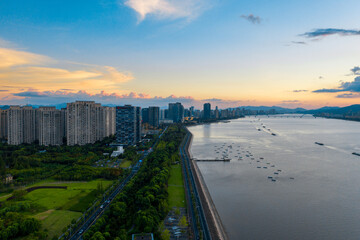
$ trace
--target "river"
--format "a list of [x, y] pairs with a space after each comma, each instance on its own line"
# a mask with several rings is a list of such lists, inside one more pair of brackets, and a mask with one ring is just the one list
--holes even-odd
[[[188, 127], [194, 137], [190, 151], [194, 158], [203, 159], [230, 158], [232, 162], [198, 162], [199, 167], [223, 223], [230, 239], [340, 239], [360, 239], [360, 156], [352, 155], [353, 151], [360, 153], [360, 122], [354, 122], [341, 120], [317, 118], [307, 115], [300, 118], [301, 115], [275, 115], [277, 116], [249, 117], [233, 120], [229, 123], [218, 123]], [[317, 142], [325, 145], [315, 144]]]

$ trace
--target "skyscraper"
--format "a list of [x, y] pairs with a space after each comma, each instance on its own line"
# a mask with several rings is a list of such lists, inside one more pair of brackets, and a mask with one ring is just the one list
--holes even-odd
[[168, 118], [172, 120], [176, 123], [180, 123], [183, 122], [184, 118], [184, 108], [182, 104], [178, 102], [176, 103], [169, 103], [169, 116]]
[[136, 107], [129, 105], [123, 106], [116, 106], [116, 139], [118, 143], [126, 145], [133, 145], [141, 141], [141, 107]]
[[149, 123], [150, 125], [156, 128], [159, 127], [159, 123], [160, 109], [159, 107], [152, 107], [150, 106], [148, 110], [149, 115], [148, 113]]
[[204, 116], [202, 117], [206, 120], [212, 119], [211, 118], [211, 104], [209, 103], [205, 103], [204, 106], [204, 112], [203, 110]]

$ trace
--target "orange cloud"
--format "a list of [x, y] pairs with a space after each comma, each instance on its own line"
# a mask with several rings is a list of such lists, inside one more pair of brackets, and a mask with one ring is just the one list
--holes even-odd
[[32, 53], [21, 51], [5, 48], [0, 48], [0, 68], [6, 68], [10, 67], [23, 65], [40, 64], [51, 61], [51, 59], [45, 56], [40, 55]]
[[[14, 89], [11, 92], [21, 89], [35, 87], [41, 91], [46, 91], [71, 88], [85, 90], [89, 92], [97, 92], [100, 90], [120, 90], [118, 85], [133, 79], [132, 73], [123, 73], [119, 71], [114, 67], [110, 66], [103, 66], [75, 63], [57, 61], [48, 57], [28, 52], [15, 50], [8, 48], [0, 48], [0, 77], [1, 85], [6, 86], [10, 86]], [[64, 64], [67, 67], [57, 67]]]

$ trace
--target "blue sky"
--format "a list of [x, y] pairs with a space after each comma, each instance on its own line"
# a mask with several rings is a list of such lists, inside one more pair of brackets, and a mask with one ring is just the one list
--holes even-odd
[[[284, 1], [156, 0], [137, 0], [115, 1], [110, 0], [44, 1], [6, 0], [0, 2], [0, 47], [4, 50], [0, 55], [0, 60], [26, 58], [26, 61], [20, 61], [0, 67], [0, 80], [3, 86], [0, 90], [0, 103], [11, 104], [38, 103], [47, 99], [51, 102], [58, 102], [84, 96], [100, 101], [111, 101], [121, 103], [153, 102], [163, 104], [169, 100], [183, 100], [199, 106], [205, 99], [217, 99], [213, 103], [222, 106], [251, 105], [275, 105], [312, 108], [328, 105], [349, 105], [357, 102], [360, 98], [356, 76], [350, 69], [360, 65], [359, 1]], [[344, 82], [356, 87], [342, 89]], [[336, 89], [333, 91], [318, 91], [323, 89]]]

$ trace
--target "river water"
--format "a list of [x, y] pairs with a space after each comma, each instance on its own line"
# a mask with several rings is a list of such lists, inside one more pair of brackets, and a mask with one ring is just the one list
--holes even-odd
[[[191, 149], [193, 157], [199, 159], [231, 158], [231, 162], [197, 162], [230, 239], [356, 239], [360, 239], [360, 156], [352, 155], [353, 151], [360, 153], [360, 122], [315, 118], [311, 116], [289, 115], [250, 117], [234, 120], [229, 123], [219, 123], [189, 127], [194, 137]], [[316, 141], [325, 145], [315, 144]]]

